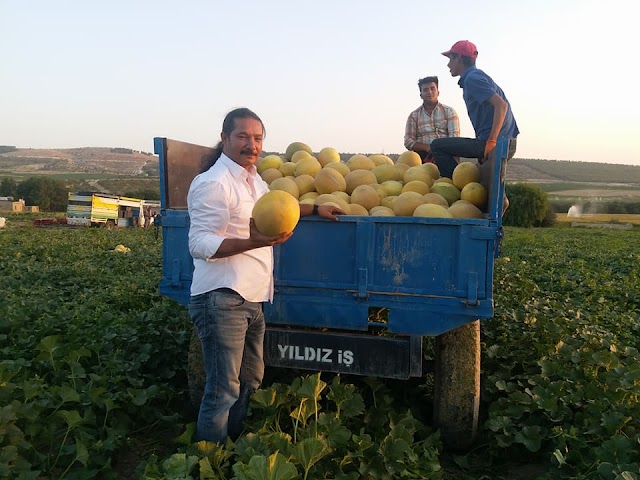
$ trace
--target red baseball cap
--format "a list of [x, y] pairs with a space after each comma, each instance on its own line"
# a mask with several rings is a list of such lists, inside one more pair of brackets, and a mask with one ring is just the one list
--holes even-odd
[[442, 52], [442, 55], [449, 57], [451, 53], [455, 53], [461, 55], [470, 57], [475, 59], [478, 55], [478, 52], [476, 46], [468, 40], [462, 40], [455, 43], [451, 48], [451, 49], [445, 52]]

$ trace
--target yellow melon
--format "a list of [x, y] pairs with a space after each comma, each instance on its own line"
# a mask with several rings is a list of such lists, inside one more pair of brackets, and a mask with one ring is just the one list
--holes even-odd
[[448, 207], [436, 204], [431, 203], [429, 204], [423, 204], [418, 206], [414, 211], [413, 216], [416, 217], [443, 218], [453, 218], [452, 212], [449, 212]]
[[299, 188], [295, 181], [294, 181], [293, 177], [281, 177], [283, 178], [278, 178], [273, 181], [269, 185], [270, 190], [277, 190], [284, 191], [288, 193], [296, 199], [300, 198], [299, 197]]
[[355, 154], [347, 160], [346, 164], [352, 172], [356, 170], [364, 169], [365, 170], [372, 170], [375, 166], [374, 162], [368, 157], [362, 154]]
[[453, 185], [453, 182], [451, 178], [447, 177], [439, 177], [439, 178], [434, 180], [434, 184], [437, 183], [448, 183]]
[[395, 215], [394, 211], [390, 208], [385, 206], [380, 205], [382, 206], [377, 206], [372, 208], [369, 212], [370, 217], [371, 216], [395, 216]]
[[428, 186], [432, 185], [434, 181], [429, 174], [427, 170], [421, 165], [412, 167], [411, 167], [405, 171], [403, 177], [403, 181], [406, 183], [417, 180], [427, 184]]
[[425, 201], [426, 202], [424, 203], [442, 205], [440, 206], [448, 207], [449, 205], [448, 201], [441, 195], [437, 193], [431, 192], [426, 194], [423, 197]]
[[389, 156], [382, 154], [372, 154], [374, 155], [369, 155], [369, 158], [373, 161], [375, 166], [377, 166], [385, 164], [389, 165], [393, 165], [393, 161]]
[[256, 165], [257, 170], [260, 174], [267, 169], [271, 168], [278, 169], [282, 165], [283, 161], [281, 157], [275, 154], [273, 155], [268, 155], [264, 157], [259, 159]]
[[295, 165], [296, 165], [294, 173], [295, 176], [299, 176], [305, 174], [315, 177], [318, 172], [322, 169], [322, 167], [315, 157], [308, 156], [310, 157], [301, 158]]
[[307, 193], [315, 190], [314, 181], [314, 177], [308, 174], [304, 174], [297, 176], [294, 180], [297, 185], [299, 189], [299, 195], [303, 195]]
[[440, 172], [438, 166], [434, 163], [426, 163], [421, 166], [428, 172], [428, 173], [433, 180], [437, 180], [440, 176]]
[[397, 196], [402, 192], [403, 184], [402, 182], [395, 180], [388, 180], [380, 184], [385, 191], [388, 196]]
[[300, 195], [299, 200], [300, 198], [300, 201], [308, 199], [312, 199], [315, 200], [319, 195], [320, 194], [316, 191], [311, 191], [304, 194]]
[[486, 188], [481, 184], [477, 182], [468, 182], [462, 189], [460, 193], [460, 197], [462, 200], [466, 200], [473, 204], [480, 209], [484, 209], [487, 203], [488, 195]]
[[343, 191], [333, 191], [335, 192], [331, 192], [331, 194], [341, 199], [347, 203], [349, 203], [351, 202], [350, 195]]
[[452, 175], [452, 181], [455, 186], [460, 190], [466, 185], [471, 182], [478, 182], [480, 177], [480, 173], [479, 168], [476, 163], [468, 162], [460, 162], [455, 168]]
[[330, 203], [338, 207], [345, 212], [345, 213], [349, 211], [349, 204], [342, 199], [337, 196], [329, 194], [322, 194], [315, 198], [315, 205], [322, 205]]
[[290, 161], [294, 153], [298, 151], [303, 150], [311, 154], [313, 150], [308, 145], [302, 142], [292, 142], [287, 148], [285, 154], [285, 159]]
[[348, 166], [344, 163], [340, 162], [333, 162], [326, 165], [322, 168], [334, 169], [337, 171], [344, 177], [351, 172], [351, 171]]
[[418, 153], [411, 151], [404, 151], [399, 157], [396, 164], [405, 164], [409, 166], [409, 167], [414, 166], [422, 165], [422, 161]]
[[402, 188], [402, 192], [406, 192], [411, 191], [416, 192], [422, 195], [429, 193], [429, 186], [425, 183], [419, 180], [414, 180], [405, 184]]
[[397, 180], [398, 175], [397, 170], [394, 165], [384, 164], [376, 166], [371, 170], [376, 177], [377, 181], [381, 184], [386, 181], [391, 180]]
[[346, 190], [346, 182], [345, 178], [337, 169], [329, 168], [323, 168], [315, 175], [315, 188], [317, 192], [327, 194], [336, 191], [342, 191]]
[[335, 148], [331, 147], [324, 147], [316, 156], [317, 159], [323, 167], [330, 163], [335, 163], [340, 162], [340, 154]]
[[346, 191], [350, 195], [356, 187], [360, 185], [365, 185], [376, 184], [377, 180], [374, 174], [370, 170], [358, 169], [359, 170], [354, 170], [347, 174], [345, 178], [346, 182]]
[[396, 199], [397, 199], [397, 195], [390, 195], [381, 199], [381, 206], [384, 206], [388, 208], [393, 209], [393, 205]]
[[351, 195], [351, 204], [358, 204], [364, 207], [367, 211], [376, 206], [380, 205], [380, 198], [376, 191], [372, 186], [368, 185], [361, 185], [356, 187], [353, 191]]
[[252, 216], [258, 231], [267, 236], [275, 236], [284, 233], [292, 232], [298, 223], [300, 216], [300, 208], [297, 199], [285, 191], [279, 190], [272, 190], [261, 197], [255, 204], [252, 211]]
[[282, 172], [283, 176], [294, 176], [296, 165], [295, 163], [291, 162], [284, 162], [278, 169]]
[[293, 163], [297, 163], [301, 160], [305, 158], [309, 158], [312, 157], [312, 154], [304, 150], [299, 150], [293, 154], [290, 160]]
[[447, 182], [442, 181], [438, 181], [433, 184], [430, 191], [441, 195], [446, 199], [449, 205], [460, 199], [460, 190], [454, 185]]
[[373, 187], [376, 191], [381, 199], [387, 196], [388, 194], [387, 192], [382, 185], [378, 184], [372, 184], [371, 187]]
[[368, 216], [369, 214], [368, 210], [363, 206], [362, 205], [355, 203], [351, 203], [353, 204], [349, 204], [349, 209], [347, 213], [347, 214], [352, 215]]
[[283, 177], [283, 173], [278, 169], [274, 168], [269, 168], [260, 173], [261, 177], [267, 184], [271, 184], [273, 180]]
[[411, 191], [402, 193], [397, 197], [393, 203], [393, 210], [396, 216], [412, 216], [416, 208], [420, 205], [424, 203], [423, 196], [416, 192], [412, 192]]
[[459, 200], [448, 208], [449, 212], [453, 215], [454, 218], [475, 218], [480, 219], [484, 216], [481, 210], [477, 207], [471, 203], [465, 200]]
[[410, 166], [405, 164], [398, 164], [398, 163], [393, 166], [396, 170], [396, 177], [395, 179], [399, 181], [403, 181], [404, 175], [406, 171], [410, 168]]

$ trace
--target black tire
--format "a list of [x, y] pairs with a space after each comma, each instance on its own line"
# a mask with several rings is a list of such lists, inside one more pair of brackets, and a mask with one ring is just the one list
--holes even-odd
[[188, 355], [188, 385], [190, 401], [196, 412], [199, 410], [200, 405], [204, 390], [206, 379], [206, 375], [204, 370], [200, 340], [197, 333], [197, 329], [193, 326], [192, 330]]
[[107, 220], [104, 225], [106, 229], [110, 230], [114, 229], [116, 225], [114, 220]]
[[456, 329], [436, 337], [434, 375], [434, 423], [440, 430], [442, 439], [445, 446], [453, 450], [467, 450], [473, 443], [477, 434], [480, 392], [480, 321], [473, 321]]

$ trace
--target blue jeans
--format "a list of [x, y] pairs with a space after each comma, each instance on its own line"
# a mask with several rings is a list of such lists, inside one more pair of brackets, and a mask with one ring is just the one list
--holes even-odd
[[265, 326], [261, 303], [249, 302], [237, 293], [228, 289], [220, 289], [190, 297], [189, 312], [191, 320], [196, 327], [201, 342], [204, 367], [206, 374], [206, 382], [197, 423], [196, 439], [214, 442], [224, 442], [228, 436], [234, 439], [242, 433], [244, 421], [247, 415], [250, 395], [258, 389], [264, 374], [263, 345]]
[[[459, 162], [455, 157], [474, 158], [483, 159], [486, 141], [477, 139], [458, 137], [446, 137], [433, 140], [430, 145], [431, 151], [434, 157], [434, 162], [438, 167], [441, 176], [445, 177], [452, 178], [453, 171]], [[511, 159], [514, 155], [516, 150], [516, 138], [510, 140], [507, 160]]]

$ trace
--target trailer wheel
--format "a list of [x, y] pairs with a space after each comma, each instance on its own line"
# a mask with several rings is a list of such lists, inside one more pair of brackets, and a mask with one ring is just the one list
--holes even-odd
[[190, 402], [197, 412], [199, 409], [204, 390], [206, 380], [206, 376], [203, 365], [201, 346], [200, 340], [196, 329], [194, 326], [192, 329], [188, 355], [188, 386]]
[[436, 337], [435, 349], [434, 394], [434, 424], [439, 428], [444, 445], [451, 449], [460, 450], [468, 449], [472, 444], [477, 433], [480, 393], [480, 321], [473, 321], [456, 329]]
[[110, 220], [112, 219], [108, 220], [104, 223], [106, 229], [111, 230], [115, 228], [115, 224], [114, 220]]

